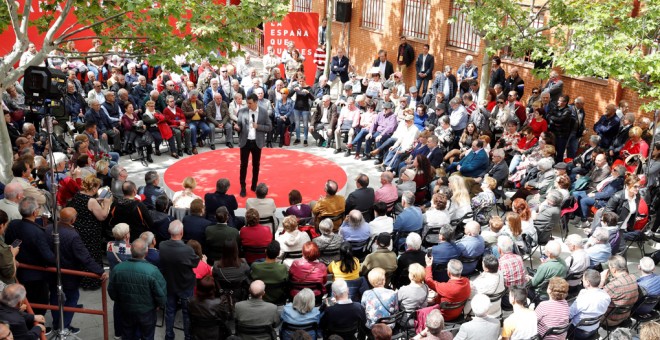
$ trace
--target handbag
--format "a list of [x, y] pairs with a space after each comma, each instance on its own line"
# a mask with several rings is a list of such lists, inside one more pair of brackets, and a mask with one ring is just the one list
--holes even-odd
[[287, 130], [289, 129], [285, 129], [283, 137], [284, 140], [283, 143], [284, 146], [289, 146], [291, 142], [291, 133]]

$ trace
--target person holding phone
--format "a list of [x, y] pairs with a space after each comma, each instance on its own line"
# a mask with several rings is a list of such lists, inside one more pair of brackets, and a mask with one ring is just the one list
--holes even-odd
[[[19, 251], [22, 240], [16, 239], [11, 245], [7, 245], [4, 241], [4, 237], [0, 241], [0, 281], [6, 284], [16, 283], [15, 275], [17, 262], [16, 262], [15, 258]], [[0, 210], [0, 235], [4, 235], [8, 225], [9, 219], [5, 211]]]

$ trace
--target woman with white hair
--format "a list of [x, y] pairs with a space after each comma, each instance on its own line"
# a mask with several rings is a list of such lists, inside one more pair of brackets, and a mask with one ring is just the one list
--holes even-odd
[[352, 242], [360, 242], [365, 241], [370, 238], [370, 226], [364, 219], [361, 212], [358, 210], [352, 210], [346, 217], [341, 225], [339, 230], [339, 234], [343, 237], [344, 240]]
[[410, 283], [409, 270], [409, 266], [415, 263], [425, 266], [425, 252], [421, 250], [422, 239], [418, 233], [410, 233], [406, 238], [405, 243], [406, 247], [405, 252], [400, 254], [397, 261], [397, 268], [392, 277], [391, 281], [395, 288], [399, 288]]
[[538, 232], [538, 244], [545, 244], [551, 237], [553, 228], [560, 225], [560, 216], [561, 212], [560, 209], [563, 198], [562, 194], [556, 190], [551, 190], [547, 195], [546, 199], [539, 207], [539, 211], [534, 221], [534, 225]]
[[384, 317], [388, 317], [394, 314], [398, 311], [398, 305], [397, 292], [384, 287], [386, 282], [385, 271], [384, 269], [377, 267], [371, 270], [368, 274], [368, 280], [373, 289], [365, 291], [362, 297], [361, 303], [365, 310], [367, 321], [366, 325], [369, 329], [375, 324], [377, 320]]
[[[334, 225], [331, 219], [326, 218], [320, 221], [319, 226], [320, 236], [313, 239], [312, 242], [316, 243], [321, 253], [319, 261], [327, 265], [333, 261], [337, 261], [340, 257], [339, 253], [339, 249], [343, 242], [343, 237], [333, 232]], [[327, 255], [323, 253], [329, 253]]]
[[[320, 319], [320, 312], [318, 307], [315, 307], [315, 296], [313, 291], [307, 287], [296, 294], [292, 302], [285, 305], [282, 312], [281, 317], [282, 323], [296, 326], [300, 326], [312, 323], [319, 323]], [[282, 326], [280, 333], [280, 340], [288, 340], [292, 338], [293, 331]], [[317, 335], [316, 331], [309, 331], [308, 333], [311, 337], [311, 339], [316, 339], [318, 335]]]
[[444, 318], [440, 310], [436, 309], [429, 313], [426, 319], [426, 327], [417, 335], [412, 339], [417, 340], [452, 340], [453, 336], [450, 331], [444, 330], [445, 324]]

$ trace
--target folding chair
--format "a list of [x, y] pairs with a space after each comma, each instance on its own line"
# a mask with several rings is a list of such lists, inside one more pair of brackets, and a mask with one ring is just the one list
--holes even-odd
[[562, 335], [567, 333], [569, 328], [571, 324], [570, 323], [570, 322], [562, 326], [552, 327], [545, 332], [542, 336], [539, 334], [541, 340], [542, 340], [549, 336], [557, 336]]
[[242, 324], [237, 321], [235, 325], [235, 335], [239, 336], [243, 335], [254, 336], [260, 336], [264, 334], [268, 334], [271, 340], [276, 340], [275, 332], [272, 325], [250, 326]]

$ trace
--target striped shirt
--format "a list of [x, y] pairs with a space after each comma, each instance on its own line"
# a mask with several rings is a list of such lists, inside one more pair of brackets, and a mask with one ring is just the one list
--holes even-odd
[[321, 48], [317, 48], [315, 51], [314, 58], [313, 60], [315, 65], [319, 68], [324, 68], [326, 63], [326, 52], [325, 50]]
[[[555, 300], [542, 301], [535, 310], [537, 318], [537, 322], [538, 334], [543, 335], [552, 327], [558, 327], [567, 325], [569, 321], [569, 307], [566, 300], [555, 301]], [[550, 336], [543, 338], [549, 340], [566, 340], [566, 334], [557, 336]]]
[[527, 279], [525, 270], [522, 258], [518, 255], [511, 253], [502, 254], [499, 260], [499, 271], [501, 271], [504, 277], [504, 282], [506, 287], [510, 287], [513, 285], [518, 286], [522, 286], [526, 283]]
[[[614, 278], [602, 289], [611, 296], [611, 303], [608, 311], [613, 308], [619, 306], [631, 306], [638, 300], [638, 286], [635, 277], [627, 272]], [[607, 320], [609, 325], [617, 325], [629, 317], [630, 312], [622, 314], [610, 315]]]

